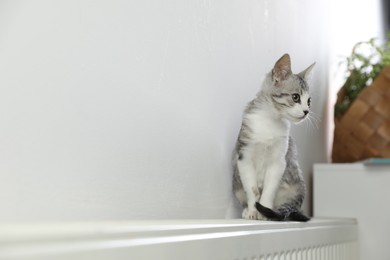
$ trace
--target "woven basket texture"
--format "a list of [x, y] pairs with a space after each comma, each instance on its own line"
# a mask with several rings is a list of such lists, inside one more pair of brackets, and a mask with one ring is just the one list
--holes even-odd
[[[336, 118], [335, 123], [334, 138], [332, 154], [332, 162], [354, 162], [369, 158], [390, 158], [390, 66], [384, 69], [378, 76], [371, 85], [363, 89], [347, 111], [341, 118]], [[339, 98], [344, 94], [343, 88], [338, 94]]]

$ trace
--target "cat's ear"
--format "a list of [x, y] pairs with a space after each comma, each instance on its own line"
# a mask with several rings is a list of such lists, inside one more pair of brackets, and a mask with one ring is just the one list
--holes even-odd
[[312, 73], [312, 70], [316, 63], [314, 61], [314, 63], [304, 70], [298, 74], [300, 76], [306, 80], [307, 81], [309, 80]]
[[280, 86], [280, 82], [287, 79], [292, 73], [291, 68], [291, 62], [289, 54], [286, 53], [276, 62], [273, 69], [272, 70], [272, 79], [275, 86]]

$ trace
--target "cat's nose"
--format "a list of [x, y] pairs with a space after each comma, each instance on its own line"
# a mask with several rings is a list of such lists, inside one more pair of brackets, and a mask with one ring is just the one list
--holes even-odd
[[303, 111], [305, 116], [310, 112], [307, 110], [305, 110]]

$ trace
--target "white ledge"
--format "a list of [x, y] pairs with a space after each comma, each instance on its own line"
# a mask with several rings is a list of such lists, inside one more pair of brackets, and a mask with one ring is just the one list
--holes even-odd
[[[158, 259], [224, 259], [228, 256], [242, 257], [238, 253], [250, 253], [254, 250], [259, 254], [274, 254], [281, 251], [290, 251], [318, 246], [352, 242], [357, 241], [356, 221], [352, 219], [315, 219], [306, 223], [292, 222], [279, 222], [251, 221], [236, 219], [238, 220], [176, 220], [79, 223], [23, 224], [0, 225], [0, 259], [108, 259], [149, 259], [154, 257]], [[214, 256], [210, 257], [210, 250], [218, 250]], [[171, 247], [175, 244], [179, 244], [177, 248]]]
[[325, 171], [327, 172], [331, 171], [344, 172], [367, 171], [374, 170], [377, 172], [388, 172], [389, 170], [390, 165], [388, 164], [366, 165], [361, 162], [356, 162], [354, 163], [325, 163], [315, 164], [314, 167], [314, 172], [321, 172]]

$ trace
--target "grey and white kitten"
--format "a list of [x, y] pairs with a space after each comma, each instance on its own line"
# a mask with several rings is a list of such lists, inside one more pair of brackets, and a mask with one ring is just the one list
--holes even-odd
[[246, 219], [256, 219], [306, 221], [310, 219], [301, 213], [301, 206], [305, 197], [306, 188], [298, 162], [296, 147], [290, 135], [290, 123], [299, 123], [309, 115], [311, 101], [307, 79], [314, 65], [313, 64], [299, 74], [293, 74], [291, 70], [291, 63], [289, 55], [285, 53], [276, 63], [271, 72], [267, 74], [261, 89], [253, 100], [247, 106], [244, 113], [241, 127], [233, 156], [233, 190], [243, 208], [242, 217]]

